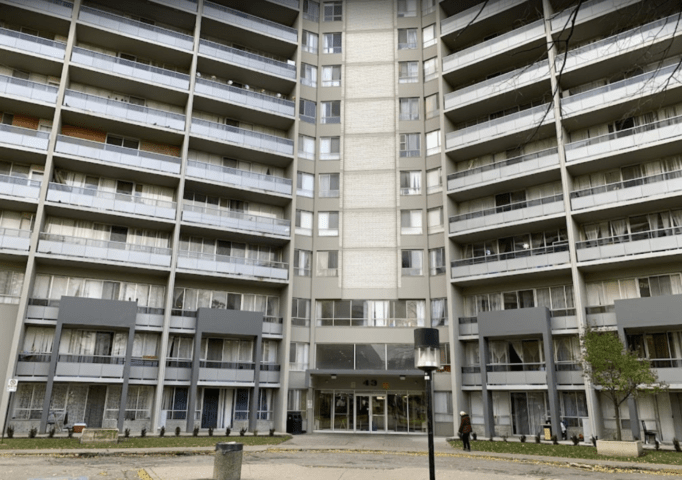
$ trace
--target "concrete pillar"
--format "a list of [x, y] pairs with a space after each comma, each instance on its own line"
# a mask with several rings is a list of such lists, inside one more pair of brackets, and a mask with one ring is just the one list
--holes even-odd
[[54, 380], [54, 376], [56, 372], [56, 366], [59, 355], [59, 348], [63, 326], [62, 322], [57, 322], [53, 343], [50, 364], [48, 372], [48, 376], [43, 403], [43, 409], [40, 422], [39, 431], [41, 434], [46, 433], [46, 429], [50, 406]]

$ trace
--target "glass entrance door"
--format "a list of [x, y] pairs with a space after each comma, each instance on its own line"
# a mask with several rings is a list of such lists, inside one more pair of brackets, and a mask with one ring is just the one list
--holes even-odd
[[371, 431], [374, 432], [385, 433], [386, 429], [386, 395], [372, 395], [371, 400]]
[[355, 430], [358, 431], [370, 431], [370, 395], [356, 395], [356, 407]]

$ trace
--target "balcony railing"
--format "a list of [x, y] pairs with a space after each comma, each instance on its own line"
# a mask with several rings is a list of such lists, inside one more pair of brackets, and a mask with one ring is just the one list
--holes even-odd
[[221, 274], [236, 275], [276, 280], [286, 280], [288, 277], [288, 264], [280, 262], [261, 261], [256, 259], [185, 251], [180, 251], [178, 259], [178, 268], [202, 271]]
[[38, 252], [43, 253], [118, 262], [132, 263], [163, 267], [170, 267], [171, 249], [118, 242], [92, 239], [52, 234], [42, 232], [39, 237]]
[[159, 3], [186, 10], [193, 12], [197, 12], [198, 9], [197, 0], [150, 0], [156, 3]]
[[292, 180], [285, 178], [261, 174], [213, 164], [189, 160], [188, 163], [187, 176], [214, 181], [241, 188], [250, 189], [254, 189], [287, 195], [292, 195]]
[[58, 42], [4, 28], [0, 28], [0, 46], [14, 48], [28, 52], [58, 59], [63, 59], [65, 55], [66, 43]]
[[551, 21], [551, 26], [553, 31], [565, 29], [569, 29], [574, 22], [577, 25], [600, 15], [612, 12], [629, 4], [635, 3], [631, 0], [629, 1], [617, 0], [593, 0], [582, 3], [578, 12], [577, 16], [574, 15], [575, 7], [570, 7], [556, 15]]
[[227, 369], [250, 370], [255, 370], [255, 364], [251, 362], [227, 362], [208, 360], [200, 360], [200, 367], [204, 368]]
[[293, 43], [297, 43], [298, 38], [296, 29], [252, 15], [221, 5], [212, 2], [206, 1], [204, 5], [203, 15], [216, 18], [226, 23], [274, 37]]
[[59, 362], [80, 363], [119, 365], [123, 365], [125, 362], [125, 356], [92, 355], [64, 354], [59, 354], [58, 359]]
[[105, 210], [142, 215], [159, 218], [174, 219], [177, 206], [176, 202], [165, 201], [133, 195], [103, 191], [93, 188], [85, 188], [55, 183], [50, 183], [47, 196], [48, 201], [94, 208], [100, 210]]
[[546, 375], [546, 363], [516, 363], [514, 364], [489, 364], [486, 366], [487, 374], [487, 383], [494, 385], [538, 385], [546, 384], [547, 380]]
[[454, 216], [449, 218], [450, 226], [450, 235], [459, 231], [490, 226], [540, 217], [562, 212], [564, 211], [563, 200], [563, 194], [559, 194], [537, 199], [512, 203], [493, 208]]
[[276, 60], [206, 40], [200, 39], [199, 52], [209, 57], [214, 58], [251, 69], [293, 80], [296, 78], [296, 65]]
[[[458, 13], [441, 21], [441, 35], [444, 36], [459, 30], [475, 22], [480, 21], [491, 16], [508, 9], [516, 5], [524, 3], [524, 0], [489, 0], [482, 10], [480, 4]], [[426, 15], [423, 11], [421, 15]]]
[[90, 141], [63, 135], [58, 135], [55, 151], [59, 153], [94, 159], [115, 164], [136, 167], [158, 171], [179, 174], [181, 159], [176, 157], [103, 143]]
[[179, 114], [167, 111], [142, 106], [105, 98], [67, 89], [64, 99], [64, 105], [73, 108], [101, 114], [126, 120], [150, 125], [178, 130], [184, 130], [186, 118], [184, 114]]
[[185, 203], [183, 206], [183, 221], [208, 225], [220, 228], [249, 231], [286, 237], [290, 237], [290, 221], [288, 220], [259, 216], [242, 212], [210, 207], [204, 207]]
[[194, 118], [192, 122], [191, 130], [192, 134], [200, 135], [239, 145], [247, 148], [251, 148], [265, 151], [280, 155], [285, 155], [292, 156], [294, 150], [293, 141], [287, 138], [270, 135], [208, 121], [200, 119]]
[[297, 10], [299, 9], [299, 0], [268, 0], [269, 2], [278, 4]]
[[16, 96], [32, 100], [41, 101], [46, 103], [55, 104], [57, 99], [58, 88], [51, 85], [43, 84], [3, 75], [0, 75], [0, 94]]
[[83, 6], [80, 8], [79, 19], [83, 22], [114, 30], [123, 34], [132, 36], [138, 39], [143, 39], [153, 41], [168, 46], [190, 51], [193, 47], [193, 36], [165, 28], [159, 27], [94, 8]]
[[29, 251], [30, 243], [31, 230], [24, 230], [9, 228], [0, 228], [0, 249], [8, 249], [12, 250]]
[[74, 47], [71, 58], [72, 63], [95, 68], [124, 76], [158, 84], [170, 86], [184, 90], [188, 90], [189, 86], [189, 75], [171, 70], [166, 69], [97, 52], [91, 51], [84, 48]]
[[37, 200], [39, 196], [40, 190], [41, 182], [37, 180], [32, 180], [27, 178], [4, 175], [0, 175], [0, 195], [4, 195]]
[[505, 179], [512, 176], [525, 174], [545, 168], [554, 167], [559, 167], [558, 149], [555, 147], [549, 149], [515, 157], [505, 160], [478, 167], [473, 168], [448, 175], [448, 190], [450, 191], [482, 183]]
[[682, 227], [675, 227], [634, 233], [625, 233], [621, 235], [578, 242], [576, 244], [578, 261], [587, 261], [652, 253], [677, 250], [682, 249]]
[[74, 377], [107, 378], [121, 378], [123, 375], [125, 357], [113, 356], [91, 355], [59, 354], [55, 376]]
[[20, 5], [23, 7], [29, 7], [44, 11], [55, 15], [70, 18], [72, 15], [73, 3], [60, 0], [33, 0], [29, 1], [23, 0], [5, 0], [6, 2]]
[[194, 92], [207, 95], [229, 103], [244, 105], [248, 107], [271, 112], [293, 118], [295, 113], [295, 102], [288, 100], [279, 98], [269, 95], [262, 94], [254, 91], [204, 79], [202, 78], [197, 78]]
[[199, 380], [205, 382], [249, 383], [253, 382], [255, 378], [255, 364], [244, 362], [228, 362], [205, 360], [201, 360], [200, 365]]
[[570, 261], [568, 243], [551, 246], [471, 258], [453, 261], [451, 263], [451, 275], [453, 279], [481, 275], [486, 275], [504, 272], [540, 268], [567, 264]]
[[339, 327], [343, 326], [362, 327], [423, 327], [425, 324], [425, 319], [421, 318], [393, 318], [375, 319], [341, 318], [336, 318], [332, 319], [317, 319], [317, 326], [328, 326]]
[[3, 143], [22, 147], [26, 147], [41, 150], [47, 150], [50, 133], [31, 129], [1, 124], [0, 125], [0, 144]]

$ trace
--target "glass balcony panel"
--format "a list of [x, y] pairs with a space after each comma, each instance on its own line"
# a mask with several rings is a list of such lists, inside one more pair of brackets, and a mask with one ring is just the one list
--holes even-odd
[[237, 230], [251, 231], [285, 237], [290, 237], [290, 221], [288, 220], [259, 216], [237, 211], [232, 211], [224, 209], [198, 206], [185, 203], [183, 206], [183, 213], [182, 217], [183, 221], [208, 225], [220, 228], [227, 228]]
[[198, 9], [197, 0], [150, 0], [156, 3], [160, 3], [166, 5], [193, 12], [197, 12]]
[[682, 229], [675, 227], [671, 228], [633, 233], [626, 233], [622, 235], [591, 240], [576, 242], [577, 258], [580, 262], [645, 254], [659, 252], [679, 250], [682, 246]]
[[66, 44], [19, 32], [3, 28], [0, 28], [0, 46], [2, 46], [19, 49], [27, 52], [46, 56], [58, 59], [64, 59], [65, 54]]
[[197, 78], [195, 86], [195, 92], [217, 98], [226, 102], [243, 105], [260, 110], [266, 110], [274, 113], [288, 116], [293, 118], [295, 111], [295, 102], [287, 100], [224, 84], [207, 80], [201, 78]]
[[269, 2], [279, 4], [287, 7], [290, 8], [298, 10], [299, 8], [299, 0], [268, 0]]
[[574, 16], [576, 25], [577, 25], [595, 18], [602, 15], [613, 12], [620, 9], [637, 2], [637, 0], [591, 0], [583, 3], [580, 7], [577, 17], [574, 14], [574, 8], [569, 8], [555, 16], [551, 21], [552, 30], [556, 31], [569, 28], [574, 21]]
[[187, 176], [199, 178], [218, 182], [243, 188], [260, 190], [292, 196], [292, 182], [290, 179], [260, 174], [242, 170], [190, 160], [188, 162]]
[[283, 77], [289, 79], [295, 80], [296, 76], [296, 67], [295, 63], [287, 63], [254, 54], [206, 40], [200, 39], [199, 52], [212, 58], [216, 58], [230, 63], [266, 73]]
[[40, 10], [59, 16], [71, 18], [72, 15], [73, 3], [60, 0], [32, 0], [28, 1], [24, 0], [4, 0], [8, 3], [17, 4], [24, 7], [29, 6], [32, 8]]
[[263, 334], [281, 336], [283, 333], [283, 319], [276, 317], [263, 317]]
[[495, 255], [458, 260], [451, 263], [451, 275], [453, 279], [469, 277], [479, 275], [488, 275], [503, 272], [542, 268], [567, 264], [570, 260], [568, 244], [561, 244], [548, 247], [518, 251]]
[[58, 88], [50, 85], [38, 83], [4, 75], [0, 75], [0, 94], [10, 95], [52, 104], [56, 104]]
[[[525, 0], [489, 0], [482, 10], [481, 4], [458, 13], [441, 21], [441, 35], [445, 36], [466, 27], [471, 24], [485, 19], [504, 11], [517, 5], [523, 4]], [[424, 11], [422, 14], [425, 15]]]
[[212, 2], [206, 1], [204, 4], [203, 15], [216, 18], [226, 23], [254, 31], [290, 42], [296, 43], [298, 38], [296, 29], [252, 15], [224, 6]]
[[0, 195], [6, 195], [15, 197], [19, 197], [23, 199], [30, 199], [37, 200], [39, 196], [41, 183], [40, 181], [19, 177], [3, 175], [0, 175]]
[[250, 148], [267, 151], [276, 154], [293, 156], [293, 141], [287, 138], [279, 137], [231, 126], [194, 118], [192, 120], [191, 133], [204, 136], [209, 137]]
[[0, 249], [18, 250], [27, 252], [29, 250], [31, 231], [29, 230], [23, 230], [8, 228], [0, 228]]
[[212, 273], [244, 276], [275, 280], [287, 280], [288, 276], [288, 264], [280, 262], [272, 262], [260, 261], [256, 259], [245, 258], [185, 251], [180, 251], [178, 259], [178, 268], [208, 272]]
[[0, 124], [0, 144], [7, 144], [15, 146], [26, 147], [41, 150], [47, 150], [50, 133], [36, 130], [13, 126], [2, 124]]

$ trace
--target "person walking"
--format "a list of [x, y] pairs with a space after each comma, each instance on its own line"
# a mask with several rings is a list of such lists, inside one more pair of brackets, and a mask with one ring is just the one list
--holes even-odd
[[461, 420], [460, 426], [458, 432], [459, 433], [463, 443], [463, 450], [471, 452], [469, 437], [472, 430], [471, 423], [469, 415], [466, 412], [462, 411], [460, 412]]

